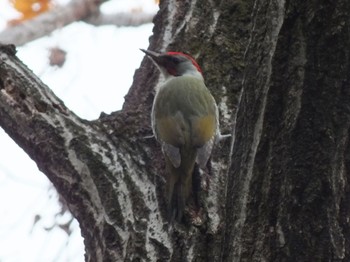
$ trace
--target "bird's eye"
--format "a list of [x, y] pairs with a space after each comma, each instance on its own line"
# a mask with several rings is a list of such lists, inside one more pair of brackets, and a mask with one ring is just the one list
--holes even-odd
[[170, 60], [172, 63], [177, 64], [181, 62], [181, 60], [179, 58], [175, 56], [171, 56], [170, 59]]

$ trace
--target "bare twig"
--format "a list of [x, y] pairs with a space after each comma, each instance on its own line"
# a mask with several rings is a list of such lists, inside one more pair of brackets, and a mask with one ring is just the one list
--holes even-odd
[[96, 26], [105, 25], [127, 26], [138, 26], [143, 24], [152, 22], [152, 20], [155, 14], [151, 13], [148, 13], [138, 12], [136, 13], [126, 13], [106, 14], [100, 13], [90, 16], [87, 20], [86, 18], [85, 22], [92, 24]]

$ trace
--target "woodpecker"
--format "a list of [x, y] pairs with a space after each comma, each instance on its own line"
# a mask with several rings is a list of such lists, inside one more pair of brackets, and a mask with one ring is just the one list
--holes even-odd
[[156, 92], [151, 113], [152, 129], [155, 136], [161, 145], [165, 159], [167, 175], [166, 184], [166, 193], [168, 201], [168, 218], [172, 223], [175, 218], [177, 222], [181, 222], [185, 207], [192, 191], [192, 176], [196, 162], [201, 168], [205, 168], [213, 147], [215, 141], [220, 135], [218, 120], [218, 109], [215, 100], [206, 86], [204, 80], [201, 69], [195, 60], [189, 55], [179, 52], [175, 52], [159, 53], [147, 50], [141, 49], [157, 66], [164, 77], [164, 83], [161, 84]]

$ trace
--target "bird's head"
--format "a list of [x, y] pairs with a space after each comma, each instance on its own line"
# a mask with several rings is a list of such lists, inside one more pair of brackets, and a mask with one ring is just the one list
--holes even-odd
[[190, 55], [179, 52], [174, 52], [158, 53], [153, 51], [141, 49], [139, 50], [143, 51], [149, 57], [150, 57], [160, 70], [166, 78], [170, 77], [174, 77], [186, 75], [192, 75], [199, 78], [203, 78], [201, 69], [195, 60]]

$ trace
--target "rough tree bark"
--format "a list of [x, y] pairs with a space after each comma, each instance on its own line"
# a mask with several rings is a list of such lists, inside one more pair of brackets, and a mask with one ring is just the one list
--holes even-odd
[[151, 133], [149, 114], [154, 94], [153, 88], [158, 82], [158, 72], [147, 59], [135, 74], [134, 82], [127, 96], [122, 110], [89, 122], [77, 117], [16, 58], [11, 47], [2, 47], [0, 51], [0, 124], [13, 139], [32, 157], [66, 200], [71, 212], [79, 221], [86, 248], [86, 261], [350, 261], [349, 222], [350, 214], [348, 170], [350, 154], [348, 142], [350, 117], [349, 60], [350, 33], [349, 26], [350, 3], [346, 0], [330, 1], [275, 0], [219, 1], [183, 1], [167, 0], [161, 2], [160, 10], [154, 20], [154, 34], [150, 40], [150, 50], [180, 50], [192, 53], [202, 65], [207, 84], [219, 104], [222, 127], [234, 134], [232, 142], [218, 144], [212, 158], [212, 167], [207, 187], [201, 191], [201, 223], [194, 225], [189, 222], [169, 228], [166, 223], [164, 191], [164, 165], [159, 146], [154, 140], [144, 138]]

